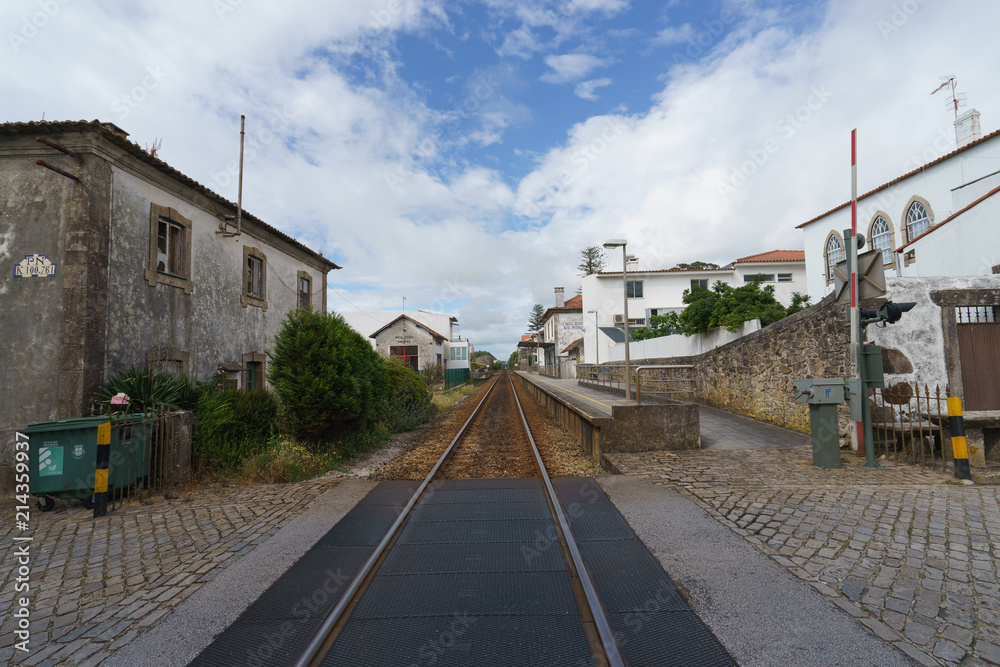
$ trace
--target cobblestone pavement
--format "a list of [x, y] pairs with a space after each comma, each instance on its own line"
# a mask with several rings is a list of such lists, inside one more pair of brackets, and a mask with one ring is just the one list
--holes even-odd
[[206, 583], [279, 530], [286, 523], [306, 509], [312, 500], [342, 481], [334, 477], [323, 477], [299, 483], [208, 489], [178, 494], [178, 498], [118, 509], [97, 520], [77, 502], [57, 502], [56, 510], [43, 514], [32, 507], [30, 532], [14, 531], [13, 511], [0, 511], [7, 520], [0, 530], [1, 542], [10, 546], [14, 535], [31, 535], [31, 597], [30, 652], [15, 651], [14, 627], [15, 567], [9, 555], [0, 571], [0, 611], [7, 620], [0, 627], [0, 663], [27, 665], [95, 665], [167, 614]]
[[719, 520], [868, 627], [877, 636], [901, 649], [921, 665], [1000, 665], [1000, 587], [997, 558], [1000, 553], [1000, 487], [957, 485], [953, 476], [888, 462], [883, 472], [861, 471], [862, 458], [844, 454], [845, 470], [827, 471], [812, 468], [810, 447], [726, 451], [658, 452], [605, 455], [618, 472], [647, 477], [661, 484], [674, 486], [695, 500]]

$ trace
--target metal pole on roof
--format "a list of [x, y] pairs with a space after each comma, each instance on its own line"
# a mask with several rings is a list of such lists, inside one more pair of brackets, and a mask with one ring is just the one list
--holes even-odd
[[241, 234], [242, 204], [242, 194], [243, 176], [244, 154], [245, 124], [245, 115], [241, 115], [240, 150], [238, 185], [237, 219], [236, 220], [237, 226], [236, 235]]

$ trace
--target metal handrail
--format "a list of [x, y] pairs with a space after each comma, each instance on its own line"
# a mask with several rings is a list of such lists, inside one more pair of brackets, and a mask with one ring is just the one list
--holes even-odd
[[666, 391], [657, 393], [664, 393], [669, 395], [678, 394], [685, 394], [689, 395], [688, 402], [693, 403], [695, 394], [693, 378], [689, 372], [687, 377], [677, 378], [673, 376], [673, 371], [683, 369], [689, 371], [695, 367], [692, 365], [648, 365], [646, 366], [640, 366], [635, 369], [636, 375], [636, 397], [637, 405], [641, 405], [642, 381], [643, 373], [660, 370], [669, 370], [669, 376], [668, 378], [654, 380], [655, 382], [673, 384], [682, 383], [687, 385], [687, 389], [677, 390], [670, 389]]

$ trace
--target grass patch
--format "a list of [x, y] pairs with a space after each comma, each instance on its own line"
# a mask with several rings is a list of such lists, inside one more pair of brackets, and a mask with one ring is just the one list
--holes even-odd
[[452, 390], [438, 393], [434, 393], [431, 400], [438, 412], [446, 412], [455, 406], [460, 400], [476, 391], [479, 387], [472, 384], [467, 384]]

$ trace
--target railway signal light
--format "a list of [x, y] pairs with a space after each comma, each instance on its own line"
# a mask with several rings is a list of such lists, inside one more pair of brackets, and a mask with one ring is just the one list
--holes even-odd
[[916, 304], [915, 302], [904, 302], [896, 303], [888, 301], [877, 310], [865, 309], [860, 310], [861, 320], [863, 325], [880, 322], [892, 324], [898, 322], [901, 318], [903, 313], [910, 311]]

